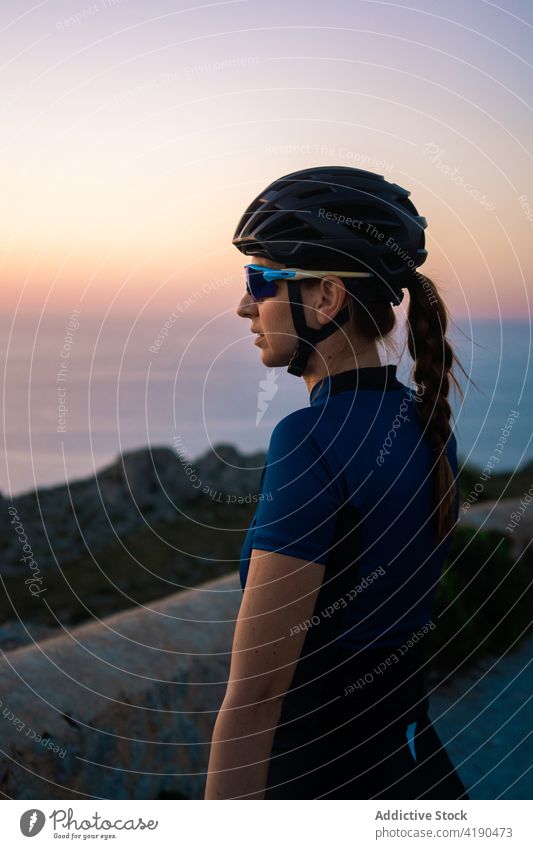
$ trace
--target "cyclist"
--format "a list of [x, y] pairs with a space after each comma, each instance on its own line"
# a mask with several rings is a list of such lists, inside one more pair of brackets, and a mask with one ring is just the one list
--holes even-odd
[[[236, 227], [233, 243], [246, 257], [246, 292], [238, 306], [237, 315], [250, 320], [264, 366], [287, 366], [288, 373], [305, 379], [310, 405], [285, 416], [273, 429], [261, 478], [261, 498], [242, 547], [240, 573], [243, 595], [235, 632], [227, 690], [213, 733], [205, 798], [468, 799], [467, 793], [428, 716], [428, 698], [424, 683], [428, 660], [425, 641], [436, 626], [432, 619], [433, 601], [458, 514], [459, 494], [456, 440], [451, 428], [448, 396], [451, 383], [460, 389], [452, 368], [458, 361], [446, 337], [447, 310], [434, 282], [416, 270], [426, 259], [424, 230], [428, 224], [409, 199], [410, 192], [372, 172], [344, 167], [316, 167], [292, 173], [274, 181], [250, 203]], [[412, 388], [399, 381], [395, 364], [381, 363], [378, 346], [396, 326], [394, 307], [401, 303], [407, 288], [410, 297], [407, 314], [408, 350], [413, 359]]]

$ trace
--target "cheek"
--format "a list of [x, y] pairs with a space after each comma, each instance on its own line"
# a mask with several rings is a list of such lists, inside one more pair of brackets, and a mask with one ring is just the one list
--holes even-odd
[[292, 320], [290, 308], [290, 304], [282, 298], [273, 298], [264, 301], [261, 317], [269, 328], [275, 330], [281, 330], [285, 332], [292, 327]]
[[278, 301], [271, 301], [265, 308], [260, 317], [260, 324], [264, 331], [272, 334], [270, 341], [278, 347], [293, 346], [294, 330], [289, 304]]

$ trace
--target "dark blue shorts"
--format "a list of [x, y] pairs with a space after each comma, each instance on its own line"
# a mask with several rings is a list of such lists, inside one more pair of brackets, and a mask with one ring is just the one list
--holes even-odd
[[306, 743], [298, 734], [276, 734], [268, 771], [265, 799], [432, 799], [436, 800], [469, 799], [467, 792], [440, 740], [427, 714], [423, 713], [416, 721], [393, 723], [387, 728], [372, 728], [362, 723], [353, 726], [349, 723], [322, 737], [318, 736]]
[[[390, 650], [383, 649], [352, 656], [335, 648], [331, 653], [319, 652], [300, 661], [288, 692], [285, 696], [273, 744], [267, 779], [266, 798], [291, 799], [326, 798], [371, 799], [469, 799], [466, 791], [428, 716], [429, 702], [425, 686], [425, 659], [420, 648], [414, 647], [394, 664], [387, 666], [384, 660]], [[355, 681], [363, 682], [369, 680], [357, 688], [349, 685]], [[381, 675], [375, 671], [386, 669]]]
[[364, 723], [346, 724], [323, 736], [319, 735], [306, 742], [297, 732], [296, 736], [288, 731], [276, 734], [269, 766], [265, 799], [469, 799], [466, 790], [440, 740], [428, 716], [425, 712], [417, 721], [394, 723], [387, 728], [365, 728]]

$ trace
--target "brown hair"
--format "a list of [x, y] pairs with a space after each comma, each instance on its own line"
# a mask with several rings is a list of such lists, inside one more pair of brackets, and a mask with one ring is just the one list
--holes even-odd
[[[424, 431], [434, 452], [435, 462], [433, 470], [434, 504], [437, 514], [437, 544], [450, 533], [455, 525], [455, 508], [456, 488], [452, 470], [445, 450], [451, 435], [451, 409], [448, 399], [451, 383], [463, 398], [461, 387], [452, 369], [455, 364], [466, 374], [451, 346], [446, 334], [449, 318], [447, 309], [434, 281], [415, 271], [406, 283], [410, 296], [407, 318], [408, 350], [414, 362], [411, 375], [416, 387], [417, 399], [416, 408]], [[353, 327], [359, 335], [369, 340], [384, 338], [394, 329], [396, 322], [395, 310], [386, 299], [367, 302], [363, 305], [352, 296], [347, 299]], [[342, 278], [339, 274], [348, 292], [350, 291], [350, 278]]]

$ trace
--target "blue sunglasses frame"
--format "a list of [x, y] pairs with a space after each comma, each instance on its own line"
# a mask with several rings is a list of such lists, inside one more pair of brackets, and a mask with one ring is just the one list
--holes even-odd
[[262, 266], [250, 264], [244, 266], [246, 274], [246, 290], [256, 303], [266, 297], [271, 297], [276, 295], [277, 291], [276, 280], [282, 279], [282, 275], [277, 275], [275, 271]]
[[285, 279], [303, 279], [311, 277], [323, 277], [331, 274], [346, 277], [370, 277], [375, 276], [369, 272], [323, 271], [296, 269], [275, 269], [253, 264], [244, 265], [246, 276], [246, 289], [254, 301], [257, 302], [267, 297], [271, 297], [277, 294], [276, 280]]

